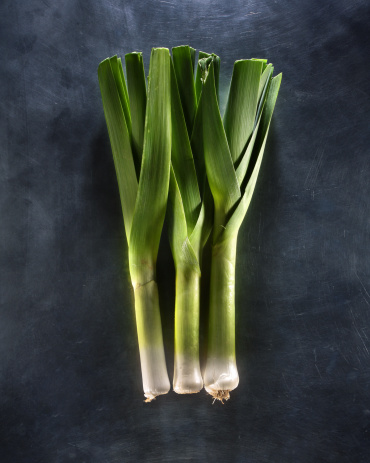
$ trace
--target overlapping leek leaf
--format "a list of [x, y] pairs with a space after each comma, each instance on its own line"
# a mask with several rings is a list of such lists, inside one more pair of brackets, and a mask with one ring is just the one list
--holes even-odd
[[213, 61], [211, 61], [208, 68], [205, 72], [205, 82], [203, 87], [201, 100], [202, 108], [203, 146], [207, 176], [210, 188], [214, 199], [215, 207], [215, 225], [214, 234], [218, 234], [223, 223], [228, 213], [232, 207], [240, 197], [240, 188], [236, 176], [227, 139], [218, 105], [215, 82], [214, 67]]
[[215, 85], [217, 98], [218, 98], [219, 80], [220, 62], [220, 58], [215, 54], [211, 54], [201, 51], [200, 50], [198, 57], [198, 63], [195, 81], [196, 95], [199, 103], [200, 96], [202, 92], [202, 86], [205, 80], [210, 63], [212, 62], [214, 67], [214, 71]]
[[[227, 105], [224, 117], [224, 125], [232, 159], [234, 163], [238, 162], [238, 157], [242, 154], [245, 147], [253, 130], [255, 116], [257, 109], [260, 78], [262, 70], [262, 63], [258, 61], [246, 60], [235, 61], [231, 83]], [[242, 97], [243, 103], [239, 104]]]
[[128, 117], [124, 116], [129, 112], [126, 100], [119, 97], [123, 92], [119, 90], [121, 83], [119, 79], [115, 80], [117, 73], [113, 73], [112, 62], [114, 67], [117, 62], [117, 57], [104, 60], [99, 66], [98, 71], [98, 75], [104, 110], [114, 161], [120, 194], [121, 204], [123, 215], [126, 234], [127, 239], [129, 240], [135, 205], [138, 185], [133, 158], [130, 140]]
[[251, 144], [250, 151], [253, 151], [254, 161], [253, 165], [250, 169], [250, 175], [243, 178], [244, 193], [235, 211], [226, 224], [225, 228], [220, 237], [220, 241], [229, 239], [237, 233], [243, 221], [252, 197], [260, 168], [269, 130], [271, 120], [279, 90], [281, 82], [282, 75], [280, 74], [270, 80], [268, 93], [264, 104], [264, 108], [261, 119], [255, 130]]
[[176, 79], [184, 117], [189, 135], [190, 136], [194, 121], [197, 103], [194, 78], [195, 50], [188, 46], [179, 46], [172, 49], [173, 62], [175, 75], [175, 79]]
[[128, 97], [130, 105], [132, 124], [132, 144], [136, 162], [139, 170], [143, 150], [145, 118], [147, 94], [146, 87], [145, 74], [142, 53], [134, 52], [125, 55], [125, 61], [127, 77]]

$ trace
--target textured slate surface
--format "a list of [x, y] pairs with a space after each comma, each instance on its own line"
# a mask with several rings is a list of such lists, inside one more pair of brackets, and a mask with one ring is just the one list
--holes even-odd
[[[36, 0], [18, 1], [2, 0], [0, 7], [0, 305], [0, 463], [87, 463], [192, 461], [197, 462], [301, 462], [365, 463], [369, 461], [370, 378], [369, 153], [369, 25], [370, 7], [367, 1], [212, 1]], [[224, 106], [234, 59], [267, 56], [284, 78], [258, 185], [239, 239], [237, 270], [237, 349], [240, 385], [226, 405], [214, 404], [204, 392], [194, 396], [177, 396], [172, 392], [149, 405], [143, 403], [138, 351], [123, 225], [113, 164], [102, 109], [96, 73], [98, 63], [107, 56], [141, 49], [147, 66], [151, 46], [173, 46], [185, 43], [221, 55], [221, 101]], [[166, 239], [162, 242], [159, 277], [169, 372], [173, 372], [173, 266]]]

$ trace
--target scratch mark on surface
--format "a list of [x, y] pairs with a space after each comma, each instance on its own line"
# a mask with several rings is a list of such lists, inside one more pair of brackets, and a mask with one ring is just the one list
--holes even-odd
[[[357, 270], [354, 271], [356, 277], [360, 283], [368, 298], [370, 299], [370, 296], [364, 285], [357, 272]], [[368, 306], [369, 305], [370, 305], [367, 299], [365, 298], [364, 298]]]
[[323, 379], [319, 369], [316, 363], [315, 362], [315, 367], [321, 379]]
[[289, 391], [290, 389], [287, 382], [284, 374], [282, 372], [282, 376], [287, 390]]
[[314, 364], [317, 371], [321, 379], [323, 379], [320, 371], [317, 364], [317, 356], [316, 349], [317, 348], [313, 349], [314, 357]]
[[312, 190], [315, 185], [318, 175], [322, 165], [323, 157], [325, 149], [325, 146], [318, 148], [315, 155], [310, 167], [304, 184], [304, 188], [307, 190]]
[[[350, 310], [352, 317], [353, 323], [352, 321], [353, 327], [354, 327], [357, 334], [361, 341], [368, 356], [369, 356], [369, 351], [363, 338], [360, 333], [356, 323], [354, 314], [353, 313], [352, 309], [350, 309]], [[359, 356], [358, 359], [361, 364]]]
[[24, 157], [29, 160], [35, 164], [42, 166], [41, 165], [43, 164], [30, 156], [22, 153], [20, 153], [20, 156]]
[[347, 358], [340, 349], [339, 352], [342, 357], [349, 366], [350, 364], [350, 363]]

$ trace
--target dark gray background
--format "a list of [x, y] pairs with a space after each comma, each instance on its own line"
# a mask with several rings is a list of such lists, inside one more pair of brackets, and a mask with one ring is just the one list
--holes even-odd
[[[369, 41], [370, 6], [366, 0], [226, 1], [24, 0], [2, 0], [0, 8], [0, 179], [0, 305], [0, 463], [207, 462], [290, 463], [333, 462], [364, 463], [370, 461], [370, 387], [369, 145], [370, 86]], [[237, 356], [241, 382], [228, 404], [214, 404], [204, 391], [195, 396], [178, 396], [172, 392], [150, 404], [144, 404], [125, 238], [115, 174], [102, 108], [96, 72], [98, 63], [108, 56], [143, 50], [147, 69], [151, 46], [170, 47], [184, 43], [221, 56], [221, 102], [224, 107], [233, 62], [240, 58], [267, 57], [284, 76], [256, 192], [239, 236], [236, 297], [237, 313]], [[159, 278], [169, 372], [172, 377], [174, 270], [166, 238], [162, 239]], [[207, 308], [203, 306], [203, 326]]]

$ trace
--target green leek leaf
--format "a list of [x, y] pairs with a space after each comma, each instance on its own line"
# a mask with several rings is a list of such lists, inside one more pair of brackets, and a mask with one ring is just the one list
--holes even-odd
[[121, 59], [114, 56], [109, 59], [114, 77], [119, 95], [121, 103], [123, 109], [128, 130], [130, 136], [131, 138], [131, 117], [128, 96], [126, 84], [123, 73], [122, 64]]
[[98, 75], [100, 88], [102, 96], [103, 106], [109, 134], [118, 183], [125, 228], [126, 236], [128, 240], [131, 232], [138, 186], [131, 146], [129, 133], [124, 111], [121, 102], [120, 92], [118, 90], [111, 64], [110, 59], [106, 59], [98, 66]]
[[203, 75], [204, 71], [204, 67], [203, 63], [208, 63], [207, 68], [212, 60], [213, 61], [214, 67], [214, 73], [216, 92], [217, 98], [218, 100], [219, 86], [219, 82], [220, 64], [221, 62], [219, 57], [215, 54], [209, 54], [205, 52], [200, 51], [198, 57], [198, 62], [196, 76], [195, 81], [195, 85], [197, 100], [199, 106], [199, 101], [202, 90], [203, 81], [204, 81]]
[[144, 140], [144, 135], [145, 119], [147, 96], [145, 74], [142, 53], [134, 52], [125, 55], [125, 61], [127, 77], [128, 90], [128, 94], [130, 105], [132, 128], [132, 142], [138, 167], [140, 165], [142, 156]]
[[233, 238], [238, 232], [246, 213], [252, 198], [261, 164], [266, 143], [271, 120], [278, 94], [282, 78], [282, 74], [280, 74], [271, 79], [270, 85], [264, 109], [260, 121], [256, 140], [254, 144], [253, 154], [256, 158], [251, 175], [243, 190], [243, 195], [241, 200], [226, 224], [225, 228], [219, 237], [219, 243]]
[[262, 69], [262, 63], [258, 61], [248, 60], [240, 60], [235, 62], [234, 66], [229, 95], [224, 117], [224, 125], [226, 134], [229, 144], [231, 156], [234, 164], [238, 162], [249, 139], [253, 131], [258, 101], [258, 97], [261, 73]]
[[194, 120], [197, 103], [194, 81], [194, 66], [195, 50], [187, 46], [172, 47], [173, 63], [175, 73], [180, 97], [187, 128], [190, 137]]
[[179, 186], [178, 186], [173, 168], [171, 167], [169, 194], [168, 221], [168, 225], [171, 248], [175, 263], [176, 268], [183, 267], [200, 274], [200, 269], [198, 259], [190, 242], [188, 236], [188, 226], [182, 198]]
[[259, 88], [258, 95], [258, 99], [259, 101], [262, 94], [263, 89], [264, 89], [266, 84], [270, 79], [270, 78], [272, 75], [273, 67], [271, 63], [266, 66], [261, 75], [260, 83]]
[[204, 153], [207, 175], [210, 187], [214, 200], [216, 209], [220, 210], [226, 215], [240, 197], [240, 188], [236, 176], [227, 140], [220, 113], [217, 100], [214, 76], [214, 67], [212, 61], [209, 66], [202, 92], [202, 115], [203, 137]]
[[212, 55], [205, 52], [199, 51], [198, 58], [198, 63], [196, 72], [195, 83], [196, 96], [198, 104], [199, 106], [199, 101], [202, 90], [202, 74], [203, 72], [199, 64], [200, 62], [203, 58], [207, 58]]
[[208, 183], [207, 179], [205, 179], [202, 198], [201, 210], [200, 210], [197, 222], [189, 238], [193, 248], [197, 256], [198, 256], [199, 264], [201, 264], [202, 256], [202, 251], [211, 233], [213, 227], [213, 223], [214, 211], [212, 194]]
[[153, 277], [153, 266], [156, 261], [161, 233], [166, 210], [169, 184], [171, 149], [171, 76], [170, 57], [168, 49], [158, 48], [152, 50], [149, 71], [149, 82], [145, 122], [143, 154], [138, 191], [129, 243], [130, 272], [134, 284], [144, 284]]
[[[197, 179], [194, 162], [184, 115], [183, 108], [180, 98], [174, 66], [171, 63], [171, 104], [172, 136], [171, 159], [175, 177], [180, 191], [186, 218], [188, 233], [192, 232], [199, 214], [201, 199]], [[184, 60], [187, 61], [189, 56], [185, 55]], [[182, 57], [177, 58], [181, 61]]]

